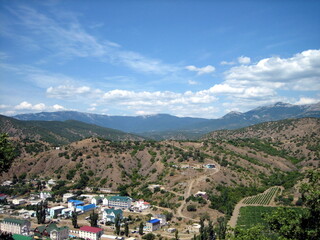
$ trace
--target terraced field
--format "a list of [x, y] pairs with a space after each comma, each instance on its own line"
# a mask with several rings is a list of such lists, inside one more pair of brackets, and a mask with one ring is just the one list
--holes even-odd
[[262, 205], [269, 205], [272, 199], [275, 195], [280, 189], [279, 187], [272, 187], [263, 193], [255, 196], [249, 197], [243, 200], [243, 204], [250, 205], [257, 205], [255, 204]]

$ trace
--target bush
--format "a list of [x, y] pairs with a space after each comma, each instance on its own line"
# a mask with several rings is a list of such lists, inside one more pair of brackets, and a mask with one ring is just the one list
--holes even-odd
[[196, 211], [197, 210], [195, 205], [188, 205], [187, 207], [187, 211], [192, 212]]

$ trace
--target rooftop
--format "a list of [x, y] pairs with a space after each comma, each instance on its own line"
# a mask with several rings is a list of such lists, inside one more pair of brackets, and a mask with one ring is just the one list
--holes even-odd
[[126, 196], [113, 196], [108, 200], [113, 201], [119, 201], [126, 202], [130, 200], [131, 200], [131, 198]]
[[24, 220], [12, 218], [4, 218], [3, 222], [7, 222], [20, 225], [26, 224], [27, 220]]
[[159, 222], [160, 224], [160, 220], [158, 219], [151, 219], [153, 220], [149, 220], [148, 222], [154, 224]]
[[95, 227], [88, 226], [84, 226], [80, 228], [80, 231], [84, 231], [88, 232], [97, 233], [101, 231], [103, 231], [103, 229]]

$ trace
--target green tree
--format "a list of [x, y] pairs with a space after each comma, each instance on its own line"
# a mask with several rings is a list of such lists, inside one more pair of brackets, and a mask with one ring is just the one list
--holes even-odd
[[143, 230], [144, 226], [142, 222], [141, 222], [139, 226], [139, 234], [142, 235], [143, 235]]
[[127, 222], [125, 222], [125, 228], [124, 233], [125, 231], [125, 236], [128, 237], [129, 235], [129, 226]]
[[157, 237], [152, 233], [149, 233], [145, 235], [141, 238], [144, 239], [149, 240], [153, 240]]
[[47, 207], [47, 202], [45, 202], [41, 201], [41, 202], [37, 204], [36, 211], [36, 215], [38, 224], [43, 224], [45, 223]]
[[120, 231], [121, 221], [119, 214], [117, 214], [115, 218], [115, 233], [116, 235], [120, 235]]
[[208, 240], [215, 240], [216, 238], [214, 229], [213, 224], [211, 220], [210, 219], [207, 227], [208, 236]]
[[227, 222], [226, 218], [224, 217], [219, 217], [217, 220], [218, 224], [217, 228], [217, 232], [216, 230], [219, 239], [226, 239]]
[[232, 240], [267, 240], [271, 238], [266, 237], [263, 233], [265, 230], [263, 226], [259, 225], [253, 227], [248, 229], [236, 228], [234, 231], [234, 235], [233, 235], [227, 238], [229, 239]]
[[1, 133], [0, 136], [0, 174], [4, 173], [2, 172], [7, 172], [10, 168], [13, 160], [14, 158], [14, 149], [11, 142], [8, 139], [8, 135], [4, 133]]
[[270, 216], [266, 216], [266, 220], [269, 225], [269, 228], [281, 236], [281, 239], [286, 240], [286, 239], [295, 240], [302, 239], [313, 240], [320, 239], [320, 174], [320, 170], [308, 171], [307, 176], [308, 182], [302, 184], [300, 190], [302, 194], [302, 201], [306, 207], [304, 214], [299, 214], [292, 210], [284, 208], [281, 208], [273, 212]]
[[93, 211], [95, 210], [93, 210], [89, 217], [89, 220], [91, 227], [97, 227], [98, 218], [98, 214]]
[[79, 227], [77, 221], [77, 216], [76, 209], [74, 209], [74, 211], [72, 213], [72, 223], [74, 228], [78, 228]]
[[176, 230], [175, 233], [175, 240], [179, 240], [179, 238], [178, 234], [179, 234], [178, 230]]

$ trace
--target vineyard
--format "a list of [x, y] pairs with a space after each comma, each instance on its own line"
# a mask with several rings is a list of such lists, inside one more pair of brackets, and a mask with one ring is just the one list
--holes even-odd
[[281, 188], [277, 187], [272, 187], [263, 193], [255, 196], [249, 197], [245, 199], [244, 199], [243, 203], [246, 204], [250, 205], [253, 204], [265, 205], [269, 205], [270, 202], [275, 195], [279, 190]]
[[[245, 207], [241, 207], [240, 210], [240, 214], [237, 221], [237, 227], [245, 228], [246, 229], [255, 226], [259, 224], [262, 225], [266, 225], [266, 221], [264, 219], [264, 215], [270, 215], [273, 211], [277, 209], [277, 207], [273, 207], [255, 206], [247, 206]], [[299, 212], [303, 212], [303, 208], [289, 208]]]

